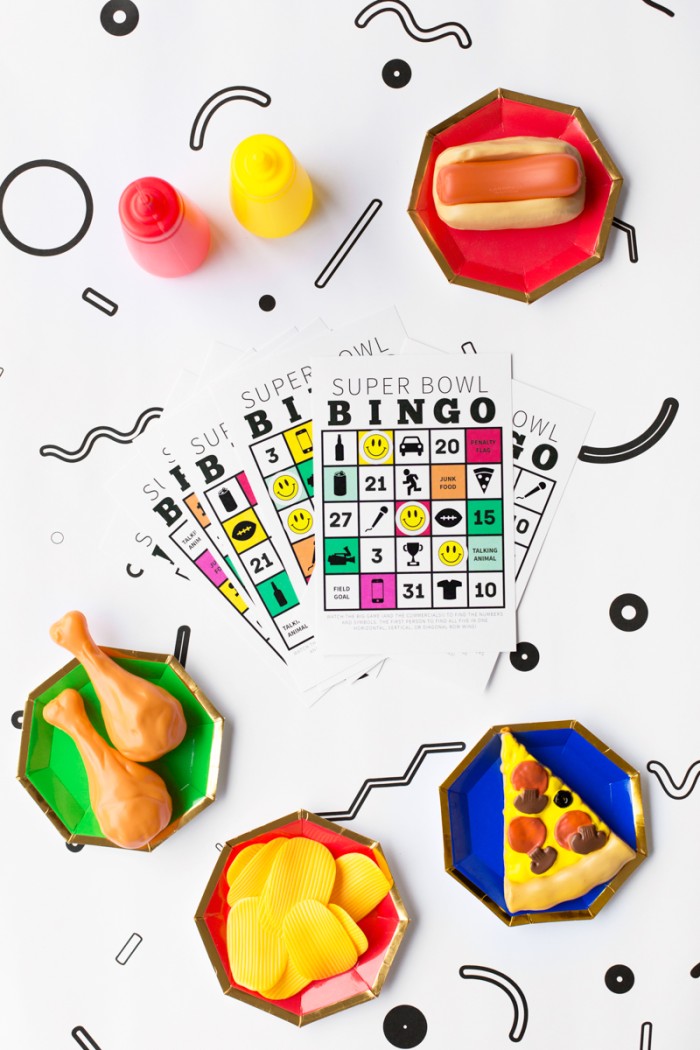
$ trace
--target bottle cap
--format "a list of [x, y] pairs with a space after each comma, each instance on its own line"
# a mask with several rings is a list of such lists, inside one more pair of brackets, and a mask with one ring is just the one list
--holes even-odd
[[237, 190], [249, 197], [261, 199], [270, 199], [284, 192], [294, 179], [296, 168], [296, 163], [293, 155], [286, 145], [276, 137], [264, 134], [258, 134], [245, 139], [236, 148], [232, 156], [231, 167], [232, 178]]
[[139, 240], [152, 241], [163, 239], [172, 234], [182, 221], [184, 210], [184, 203], [178, 191], [165, 180], [154, 177], [140, 178], [129, 184], [122, 193], [119, 204], [119, 215], [126, 233]]

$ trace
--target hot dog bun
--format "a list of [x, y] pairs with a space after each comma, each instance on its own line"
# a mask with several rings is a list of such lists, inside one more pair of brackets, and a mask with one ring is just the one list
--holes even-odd
[[[450, 227], [463, 230], [525, 229], [551, 226], [569, 222], [583, 212], [585, 196], [585, 172], [579, 152], [575, 147], [559, 139], [519, 136], [460, 145], [446, 149], [437, 158], [433, 180], [433, 197], [438, 216]], [[493, 200], [494, 195], [502, 195], [509, 180], [505, 176], [498, 179], [498, 187], [483, 194], [486, 200], [473, 202], [473, 194], [468, 194], [472, 202], [446, 203], [439, 191], [448, 185], [446, 168], [471, 162], [512, 161], [535, 156], [555, 158], [563, 155], [573, 158], [580, 172], [580, 180], [572, 179], [572, 171], [555, 164], [539, 179], [534, 179], [535, 191], [562, 194], [510, 200]], [[460, 181], [453, 178], [449, 200], [454, 200], [455, 190]], [[514, 178], [518, 177], [518, 165], [512, 165]], [[551, 183], [553, 178], [560, 181], [562, 185]], [[567, 177], [561, 178], [563, 171]]]

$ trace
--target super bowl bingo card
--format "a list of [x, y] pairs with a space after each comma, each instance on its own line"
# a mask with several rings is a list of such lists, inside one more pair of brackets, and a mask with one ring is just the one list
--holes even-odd
[[314, 416], [317, 442], [318, 530], [318, 635], [324, 651], [394, 653], [511, 650], [516, 644], [513, 548], [510, 356], [456, 357], [430, 356], [378, 359], [370, 370], [361, 362], [346, 359], [314, 361]]

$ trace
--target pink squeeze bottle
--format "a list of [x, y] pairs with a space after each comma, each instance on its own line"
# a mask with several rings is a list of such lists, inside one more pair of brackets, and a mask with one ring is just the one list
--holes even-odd
[[199, 267], [206, 257], [210, 246], [210, 231], [208, 221], [202, 211], [167, 182], [159, 178], [148, 177], [139, 179], [129, 184], [122, 194], [119, 203], [119, 215], [127, 245], [133, 257], [144, 270], [157, 276], [176, 277], [190, 273]]

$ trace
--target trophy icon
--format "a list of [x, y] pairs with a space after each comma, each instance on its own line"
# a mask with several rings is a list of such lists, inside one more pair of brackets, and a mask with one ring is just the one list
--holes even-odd
[[419, 562], [416, 558], [416, 555], [423, 551], [423, 545], [415, 540], [404, 544], [403, 549], [410, 557], [408, 564], [409, 567], [419, 566]]

